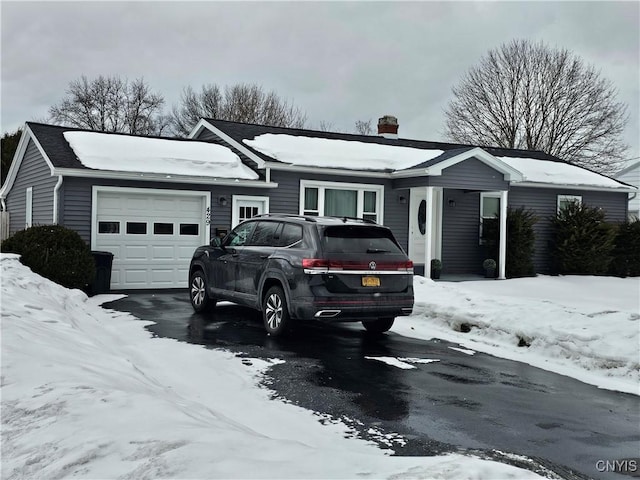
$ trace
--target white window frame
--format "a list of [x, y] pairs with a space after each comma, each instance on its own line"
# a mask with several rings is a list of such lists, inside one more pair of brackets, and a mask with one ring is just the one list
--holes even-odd
[[305, 200], [305, 190], [308, 188], [318, 188], [318, 216], [324, 216], [325, 194], [325, 189], [331, 189], [357, 191], [357, 209], [356, 216], [362, 219], [364, 214], [373, 215], [373, 212], [364, 212], [364, 191], [371, 191], [376, 193], [376, 223], [380, 224], [384, 224], [384, 185], [376, 184], [350, 183], [306, 180], [300, 180], [300, 195], [299, 214], [304, 216], [305, 208], [304, 202]]
[[[484, 242], [482, 237], [483, 233], [483, 223], [485, 218], [483, 214], [484, 210], [484, 202], [485, 198], [497, 198], [501, 202], [501, 192], [480, 192], [480, 210], [479, 214], [480, 218], [479, 233], [479, 244], [483, 246]], [[498, 207], [498, 212], [500, 212], [501, 203]]]
[[582, 203], [582, 196], [576, 195], [557, 195], [557, 213], [559, 213], [561, 209], [561, 203], [566, 202], [577, 202], [580, 206]]
[[33, 217], [33, 187], [27, 187], [25, 195], [26, 195], [25, 200], [25, 228], [29, 228], [32, 227]]
[[267, 214], [270, 213], [270, 198], [266, 196], [256, 196], [236, 195], [232, 195], [232, 224], [231, 229], [235, 228], [240, 222], [238, 212], [238, 203], [241, 201], [251, 201], [260, 202], [263, 204], [264, 208], [263, 214]]

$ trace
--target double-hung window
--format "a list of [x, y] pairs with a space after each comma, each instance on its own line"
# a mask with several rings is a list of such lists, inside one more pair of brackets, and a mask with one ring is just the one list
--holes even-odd
[[480, 194], [480, 229], [479, 233], [480, 237], [480, 244], [484, 244], [483, 235], [483, 226], [490, 222], [497, 222], [500, 210], [500, 192], [484, 192]]
[[562, 209], [566, 208], [569, 204], [574, 203], [581, 205], [582, 201], [582, 197], [574, 195], [557, 195], [557, 212], [559, 213]]
[[380, 185], [342, 183], [336, 182], [321, 182], [301, 180], [300, 199], [300, 214], [311, 216], [330, 216], [363, 218], [379, 223], [383, 223], [383, 208], [384, 186]]

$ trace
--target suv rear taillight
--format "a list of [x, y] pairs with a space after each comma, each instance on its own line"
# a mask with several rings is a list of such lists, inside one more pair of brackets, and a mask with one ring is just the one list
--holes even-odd
[[302, 265], [305, 270], [320, 271], [328, 271], [329, 267], [329, 261], [324, 259], [312, 259], [306, 258], [302, 260]]
[[378, 271], [399, 271], [409, 273], [413, 273], [413, 263], [411, 260], [396, 262], [376, 262], [376, 266], [372, 269], [370, 262], [345, 261], [339, 260], [315, 259], [302, 259], [302, 265], [305, 270], [316, 272], [361, 270], [366, 271], [373, 270]]

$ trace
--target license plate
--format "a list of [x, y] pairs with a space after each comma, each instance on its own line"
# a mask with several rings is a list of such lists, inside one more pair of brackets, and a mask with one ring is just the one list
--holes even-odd
[[362, 278], [362, 286], [367, 287], [379, 287], [380, 285], [380, 279], [379, 277], [371, 276], [365, 276], [363, 277]]

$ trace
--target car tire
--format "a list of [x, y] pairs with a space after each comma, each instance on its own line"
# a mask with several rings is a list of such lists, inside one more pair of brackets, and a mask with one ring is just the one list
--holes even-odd
[[393, 326], [394, 322], [394, 318], [380, 318], [375, 320], [362, 321], [363, 325], [368, 332], [375, 333], [382, 333], [387, 331]]
[[268, 334], [272, 336], [280, 336], [289, 328], [290, 318], [286, 298], [283, 289], [278, 286], [274, 286], [269, 289], [264, 297], [262, 304], [262, 310], [264, 326]]
[[212, 311], [216, 304], [216, 300], [210, 297], [207, 290], [206, 278], [201, 270], [196, 270], [191, 276], [189, 284], [189, 292], [191, 304], [195, 312], [199, 313], [203, 313]]

